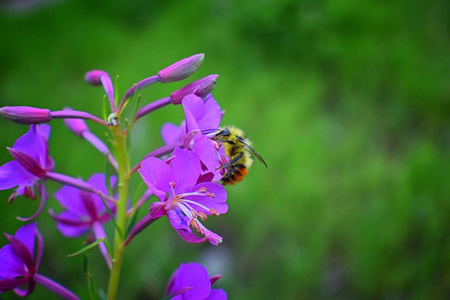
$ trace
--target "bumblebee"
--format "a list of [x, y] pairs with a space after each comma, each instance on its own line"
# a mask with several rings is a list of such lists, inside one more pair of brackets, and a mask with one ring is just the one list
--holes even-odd
[[225, 154], [229, 157], [229, 161], [218, 168], [219, 169], [227, 169], [221, 180], [222, 185], [234, 184], [243, 180], [248, 173], [248, 170], [251, 166], [253, 162], [253, 155], [267, 167], [267, 165], [263, 158], [251, 147], [251, 142], [245, 136], [241, 129], [234, 127], [230, 127], [226, 128], [220, 128], [218, 132], [212, 137], [212, 140], [219, 142], [224, 149]]

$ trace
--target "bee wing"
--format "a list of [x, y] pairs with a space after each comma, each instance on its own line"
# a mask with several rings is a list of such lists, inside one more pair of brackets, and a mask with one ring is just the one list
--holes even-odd
[[268, 167], [266, 163], [262, 157], [249, 145], [244, 141], [244, 139], [238, 136], [238, 140], [250, 151], [252, 152], [252, 154], [258, 158], [258, 160], [264, 164], [266, 168]]

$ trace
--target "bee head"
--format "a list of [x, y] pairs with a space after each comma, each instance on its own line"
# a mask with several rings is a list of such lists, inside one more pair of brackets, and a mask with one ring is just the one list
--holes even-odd
[[230, 130], [228, 128], [224, 128], [226, 129], [223, 129], [216, 134], [213, 138], [214, 140], [218, 140], [224, 137], [229, 137], [230, 135]]

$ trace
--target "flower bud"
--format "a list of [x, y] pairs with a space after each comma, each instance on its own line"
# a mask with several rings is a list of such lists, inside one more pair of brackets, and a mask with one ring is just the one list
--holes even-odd
[[[70, 130], [77, 135], [77, 136], [82, 137], [83, 132], [88, 131], [89, 131], [89, 129], [86, 123], [83, 119], [76, 119], [68, 118], [63, 120], [65, 124], [68, 128]], [[64, 111], [72, 111], [72, 109], [70, 108], [65, 108]]]
[[6, 119], [17, 123], [24, 124], [36, 124], [45, 122], [49, 122], [51, 119], [51, 114], [50, 110], [32, 107], [22, 106], [7, 106], [0, 108], [0, 115]]
[[87, 72], [84, 77], [85, 81], [92, 85], [97, 86], [98, 86], [102, 85], [101, 78], [103, 75], [107, 75], [108, 74], [104, 71], [100, 70], [94, 70]]
[[197, 54], [190, 57], [181, 60], [173, 64], [158, 72], [158, 77], [161, 83], [165, 83], [182, 80], [188, 77], [194, 73], [199, 67], [202, 63], [204, 58], [204, 54]]
[[210, 75], [193, 82], [178, 90], [172, 93], [170, 97], [173, 104], [180, 104], [184, 97], [190, 94], [194, 94], [199, 97], [203, 98], [209, 94], [213, 89], [215, 85], [218, 75], [214, 74], [215, 75]]

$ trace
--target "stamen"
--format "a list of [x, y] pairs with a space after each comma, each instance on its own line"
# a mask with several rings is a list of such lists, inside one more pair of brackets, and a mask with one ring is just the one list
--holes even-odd
[[198, 215], [202, 221], [205, 221], [207, 218], [207, 216], [202, 212], [198, 212]]
[[203, 229], [200, 225], [198, 221], [196, 219], [192, 219], [190, 223], [193, 228], [199, 233], [203, 235], [204, 234], [204, 230]]
[[189, 203], [193, 205], [197, 206], [207, 211], [208, 211], [211, 209], [197, 202], [185, 199], [184, 198], [183, 203]]
[[18, 195], [16, 192], [13, 192], [8, 199], [8, 203], [12, 203], [14, 200]]
[[211, 208], [210, 207], [210, 211], [213, 215], [218, 216], [220, 215], [215, 209]]

